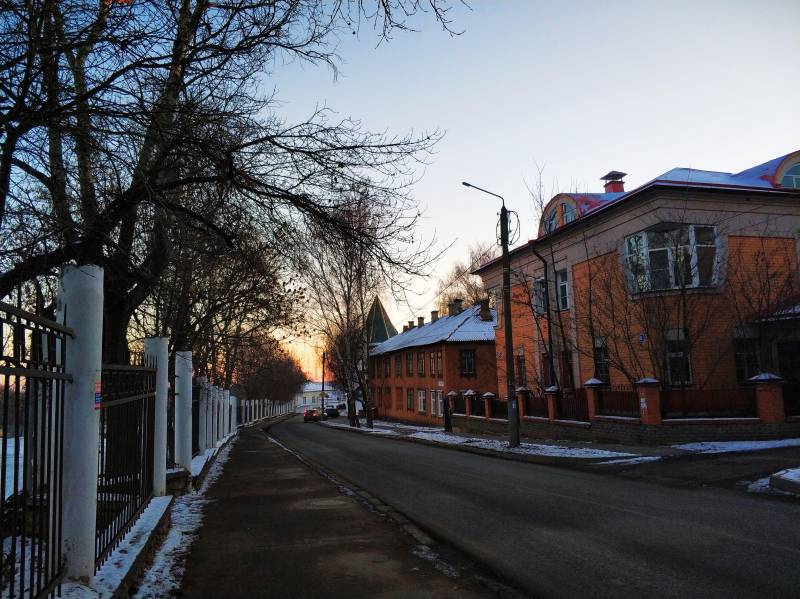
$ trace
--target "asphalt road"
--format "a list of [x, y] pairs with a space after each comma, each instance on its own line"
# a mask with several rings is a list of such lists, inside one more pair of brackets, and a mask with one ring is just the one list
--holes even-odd
[[452, 450], [334, 430], [295, 418], [273, 427], [270, 432], [276, 439], [349, 480], [404, 513], [442, 539], [473, 556], [536, 597], [760, 597], [800, 597], [800, 503], [772, 500], [726, 489], [672, 487], [579, 470], [514, 462]]

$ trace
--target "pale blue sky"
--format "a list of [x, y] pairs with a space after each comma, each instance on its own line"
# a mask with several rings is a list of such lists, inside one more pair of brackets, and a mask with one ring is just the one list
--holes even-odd
[[[368, 128], [398, 132], [441, 128], [447, 133], [413, 193], [425, 209], [421, 235], [435, 235], [441, 248], [455, 241], [437, 269], [444, 273], [456, 259], [462, 259], [470, 242], [494, 239], [496, 206], [489, 198], [459, 185], [464, 178], [505, 196], [509, 206], [520, 213], [523, 241], [534, 235], [533, 207], [524, 183], [534, 176], [534, 163], [544, 164], [546, 183], [602, 192], [600, 176], [613, 169], [625, 171], [628, 190], [676, 166], [735, 172], [800, 148], [800, 2], [796, 0], [745, 2], [733, 0], [719, 1], [553, 2], [472, 0], [470, 9], [456, 5], [450, 13], [462, 35], [451, 38], [429, 18], [415, 19], [418, 33], [398, 33], [390, 43], [376, 47], [376, 39], [369, 31], [342, 40], [340, 51], [343, 61], [337, 81], [329, 70], [293, 64], [277, 68], [270, 82], [276, 84], [282, 111], [290, 120], [307, 116], [320, 103], [345, 116], [360, 118]], [[387, 305], [396, 325], [429, 312], [436, 284], [434, 280], [418, 282], [414, 307]]]

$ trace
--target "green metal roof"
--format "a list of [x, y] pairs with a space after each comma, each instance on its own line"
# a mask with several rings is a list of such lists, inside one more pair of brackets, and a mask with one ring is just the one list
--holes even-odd
[[383, 342], [397, 335], [397, 331], [391, 322], [386, 311], [377, 295], [370, 309], [367, 318], [367, 326], [368, 342], [370, 345]]

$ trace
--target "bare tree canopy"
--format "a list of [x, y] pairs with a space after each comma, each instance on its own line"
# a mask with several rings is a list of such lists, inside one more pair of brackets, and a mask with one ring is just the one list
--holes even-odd
[[[279, 117], [263, 84], [282, 61], [297, 60], [337, 68], [336, 44], [341, 37], [369, 24], [385, 40], [393, 31], [407, 29], [410, 17], [426, 11], [449, 32], [448, 4], [435, 0], [339, 0], [323, 3], [312, 0], [155, 1], [20, 0], [3, 3], [0, 31], [0, 298], [24, 282], [50, 278], [63, 263], [96, 263], [105, 267], [107, 354], [119, 355], [129, 321], [177, 262], [188, 260], [187, 230], [193, 230], [203, 244], [221, 247], [219, 254], [244, 256], [263, 250], [265, 259], [274, 258], [276, 248], [297, 247], [315, 233], [355, 242], [379, 261], [411, 274], [417, 266], [387, 240], [402, 236], [408, 248], [419, 244], [412, 233], [419, 211], [407, 193], [418, 168], [440, 136], [438, 132], [394, 136], [366, 131], [358, 121], [319, 109], [303, 122], [289, 123]], [[393, 218], [378, 228], [348, 220], [348, 189], [363, 188]]]
[[471, 274], [474, 269], [497, 256], [500, 248], [494, 243], [490, 242], [482, 243], [478, 242], [470, 246], [467, 261], [456, 262], [445, 277], [439, 279], [437, 287], [437, 309], [445, 315], [448, 305], [455, 299], [462, 299], [469, 305], [474, 304], [486, 298], [488, 292], [479, 276]]

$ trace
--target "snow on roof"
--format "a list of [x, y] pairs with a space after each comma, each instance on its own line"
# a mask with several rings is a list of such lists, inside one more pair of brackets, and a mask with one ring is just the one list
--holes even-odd
[[442, 317], [421, 327], [418, 326], [403, 332], [374, 347], [371, 351], [370, 355], [379, 355], [407, 348], [424, 346], [444, 342], [494, 341], [494, 329], [496, 322], [496, 312], [491, 310], [491, 320], [485, 321], [480, 319], [480, 305], [477, 304], [467, 308], [457, 315]]
[[[302, 393], [317, 392], [321, 392], [322, 388], [322, 383], [318, 381], [312, 381], [304, 383]], [[336, 385], [330, 381], [326, 381], [325, 386], [326, 392], [332, 392], [337, 391]]]

